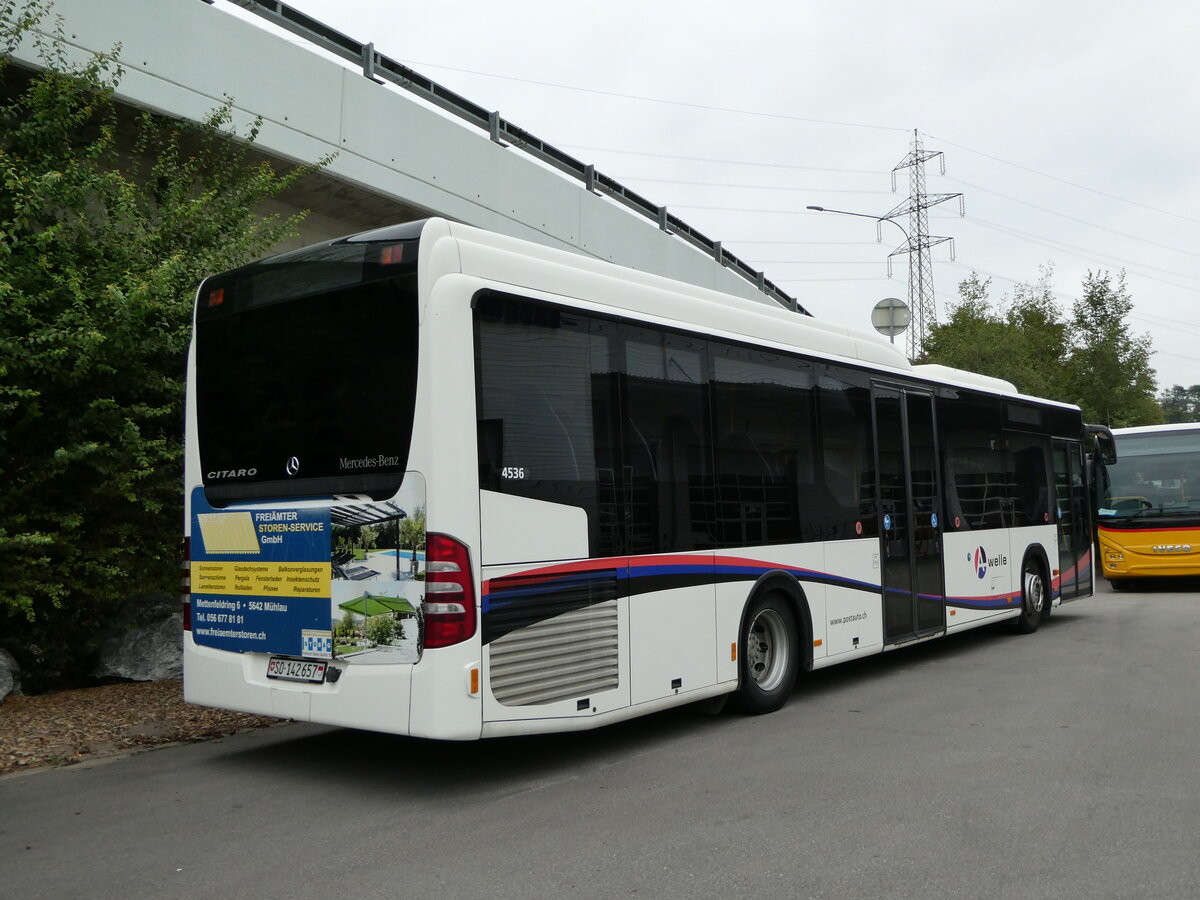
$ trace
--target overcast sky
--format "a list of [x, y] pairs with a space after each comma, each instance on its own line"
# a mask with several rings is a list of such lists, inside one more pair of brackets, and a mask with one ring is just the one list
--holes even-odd
[[679, 216], [771, 278], [818, 317], [867, 329], [870, 308], [884, 296], [907, 297], [907, 257], [896, 257], [890, 281], [885, 260], [904, 235], [885, 224], [881, 246], [871, 221], [806, 211], [810, 204], [882, 216], [908, 196], [907, 169], [891, 193], [891, 172], [910, 150], [915, 128], [927, 150], [944, 152], [945, 175], [936, 160], [927, 165], [927, 192], [964, 194], [966, 217], [952, 201], [930, 210], [930, 232], [955, 239], [931, 251], [939, 315], [957, 300], [957, 284], [974, 270], [991, 280], [990, 296], [999, 301], [1052, 265], [1055, 296], [1068, 311], [1088, 271], [1125, 272], [1134, 304], [1131, 325], [1151, 337], [1160, 388], [1200, 383], [1200, 187], [1195, 48], [1200, 29], [1200, 2], [1012, 1], [1006, 3], [756, 0], [721, 5], [675, 0], [405, 2], [401, 0], [289, 0], [292, 6], [397, 59], [596, 167]]

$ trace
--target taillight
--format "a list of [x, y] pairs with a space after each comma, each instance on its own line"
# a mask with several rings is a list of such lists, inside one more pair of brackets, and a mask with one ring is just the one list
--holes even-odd
[[426, 537], [426, 560], [424, 612], [424, 647], [431, 648], [447, 646], [462, 642], [472, 637], [476, 630], [475, 592], [468, 550], [461, 542], [444, 535], [429, 533]]
[[190, 581], [190, 537], [184, 537], [184, 556], [181, 566], [183, 573], [181, 577], [182, 597], [182, 615], [184, 631], [191, 631], [191, 604]]
[[404, 261], [406, 244], [402, 243], [395, 244], [383, 246], [380, 251], [380, 263], [383, 265], [389, 265], [398, 264]]

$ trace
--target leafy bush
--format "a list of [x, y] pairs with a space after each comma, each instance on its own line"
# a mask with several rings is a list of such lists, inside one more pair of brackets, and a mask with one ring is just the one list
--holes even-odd
[[[0, 0], [0, 232], [0, 640], [18, 658], [32, 690], [80, 681], [89, 670], [104, 627], [126, 596], [179, 589], [183, 382], [193, 293], [203, 275], [249, 262], [295, 231], [300, 216], [262, 218], [253, 210], [314, 168], [299, 168], [283, 175], [248, 157], [259, 127], [233, 141], [229, 103], [196, 124], [123, 111], [113, 99], [122, 75], [117, 48], [74, 65], [66, 60], [61, 18], [45, 30], [46, 0]], [[12, 65], [12, 49], [23, 42], [37, 53], [42, 69], [31, 74]], [[131, 147], [118, 142], [117, 133], [132, 133]]]
[[388, 645], [395, 639], [402, 636], [398, 627], [398, 623], [390, 613], [376, 616], [367, 619], [365, 627], [365, 637], [379, 645]]
[[343, 637], [347, 638], [354, 637], [357, 632], [357, 625], [354, 616], [351, 612], [346, 611], [340, 622], [334, 627], [333, 632], [335, 637]]

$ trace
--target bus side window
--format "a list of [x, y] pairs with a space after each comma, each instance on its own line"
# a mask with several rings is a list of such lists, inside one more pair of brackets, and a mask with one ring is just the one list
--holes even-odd
[[706, 502], [712, 491], [712, 447], [709, 433], [705, 342], [690, 337], [623, 324], [624, 372], [623, 463], [630, 475], [626, 482], [628, 534], [628, 553], [683, 551], [715, 547], [710, 505]]
[[595, 546], [598, 537], [597, 476], [594, 453], [590, 333], [588, 319], [517, 298], [492, 294], [483, 296], [476, 306], [476, 364], [478, 451], [481, 488], [584, 509], [588, 516], [589, 546]]
[[1009, 481], [1012, 486], [1012, 507], [1014, 520], [1011, 524], [1016, 526], [1041, 525], [1050, 521], [1049, 452], [1048, 438], [1037, 435], [1011, 432], [1007, 434]]
[[813, 440], [821, 447], [821, 460], [816, 482], [825, 486], [826, 502], [831, 503], [825, 522], [813, 523], [814, 530], [825, 530], [828, 538], [874, 537], [878, 535], [878, 523], [873, 439], [871, 433], [871, 405], [868, 381], [860, 374], [828, 365], [818, 378], [818, 431]]
[[810, 516], [815, 522], [828, 514], [828, 506], [815, 506], [816, 498], [804, 488], [812, 486], [815, 462], [813, 376], [811, 364], [793, 357], [714, 341], [710, 343], [713, 371], [711, 387], [716, 464], [716, 525], [719, 547], [798, 542], [813, 539], [812, 529], [804, 526]]
[[938, 401], [938, 420], [945, 474], [946, 530], [981, 530], [1005, 527], [1010, 514], [1012, 490], [1003, 451], [1000, 401], [961, 390], [951, 397], [941, 396]]

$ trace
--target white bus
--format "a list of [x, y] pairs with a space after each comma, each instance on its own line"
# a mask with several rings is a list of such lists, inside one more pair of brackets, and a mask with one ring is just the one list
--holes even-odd
[[799, 673], [1006, 619], [1028, 633], [1061, 602], [1093, 591], [1082, 426], [1078, 408], [1018, 395], [1006, 382], [939, 367], [914, 366], [883, 341], [788, 311], [432, 218], [305, 248], [209, 278], [199, 289], [188, 376], [186, 482], [191, 588], [184, 645], [185, 697], [192, 702], [295, 719], [446, 740], [584, 729], [724, 694], [748, 712], [770, 712], [787, 701]]

